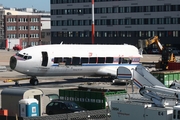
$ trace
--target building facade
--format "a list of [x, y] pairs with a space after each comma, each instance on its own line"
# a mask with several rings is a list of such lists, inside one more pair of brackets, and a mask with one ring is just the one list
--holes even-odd
[[51, 27], [50, 24], [50, 13], [46, 11], [43, 11], [31, 8], [4, 8], [1, 4], [0, 7], [0, 49], [2, 49], [6, 48], [7, 44], [6, 40], [8, 39], [12, 40], [16, 38], [17, 39], [21, 39], [22, 41], [22, 46], [24, 47], [32, 45], [43, 44], [49, 44], [51, 40], [49, 33], [47, 33], [48, 36], [44, 36], [46, 37], [41, 39], [41, 33], [38, 32], [47, 31], [45, 32], [49, 31], [50, 32]]
[[51, 44], [51, 32], [50, 27], [51, 29], [50, 20], [51, 22], [50, 16], [51, 15], [47, 16], [43, 17], [45, 16], [41, 16], [41, 25], [42, 23], [41, 30], [41, 44]]
[[4, 43], [5, 40], [4, 31], [4, 17], [5, 13], [3, 9], [3, 7], [0, 3], [0, 50], [2, 47], [3, 49], [5, 45], [5, 41]]
[[[121, 44], [125, 43], [130, 44], [137, 45], [139, 39], [145, 39], [150, 38], [156, 35], [160, 38], [162, 44], [180, 44], [180, 1], [178, 0], [95, 0], [94, 6], [95, 6], [94, 12], [95, 14], [95, 44]], [[91, 23], [92, 15], [91, 4], [91, 0], [51, 0], [51, 42], [52, 44], [61, 42], [66, 43], [84, 43], [91, 44]]]
[[39, 15], [6, 15], [4, 16], [5, 36], [6, 38], [11, 39], [18, 38], [22, 40], [22, 46], [24, 47], [38, 45], [41, 39], [41, 16]]

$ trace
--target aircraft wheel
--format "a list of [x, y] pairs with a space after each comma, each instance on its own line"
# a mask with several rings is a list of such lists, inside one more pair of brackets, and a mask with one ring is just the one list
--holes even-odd
[[37, 78], [31, 78], [30, 80], [30, 84], [34, 85], [38, 85], [39, 82]]
[[18, 81], [14, 83], [16, 84], [14, 85], [19, 86], [19, 82]]

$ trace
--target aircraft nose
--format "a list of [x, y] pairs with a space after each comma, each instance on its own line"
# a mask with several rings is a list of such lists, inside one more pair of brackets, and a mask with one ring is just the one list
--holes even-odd
[[13, 55], [10, 59], [10, 68], [13, 70], [16, 68], [17, 60]]

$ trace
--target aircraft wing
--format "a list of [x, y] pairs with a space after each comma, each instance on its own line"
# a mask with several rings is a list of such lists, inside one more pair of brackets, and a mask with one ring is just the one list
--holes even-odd
[[97, 72], [97, 74], [102, 75], [108, 75], [109, 77], [109, 75], [113, 76], [117, 76], [117, 68], [113, 67], [102, 67], [104, 68], [100, 68]]

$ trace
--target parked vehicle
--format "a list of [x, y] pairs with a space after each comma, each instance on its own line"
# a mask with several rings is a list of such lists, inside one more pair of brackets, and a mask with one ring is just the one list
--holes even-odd
[[20, 45], [16, 44], [15, 44], [13, 48], [13, 50], [17, 51], [22, 50], [22, 47]]
[[46, 114], [51, 115], [56, 114], [71, 113], [83, 112], [87, 110], [83, 108], [74, 102], [72, 101], [68, 101], [56, 100], [52, 100], [46, 107]]

